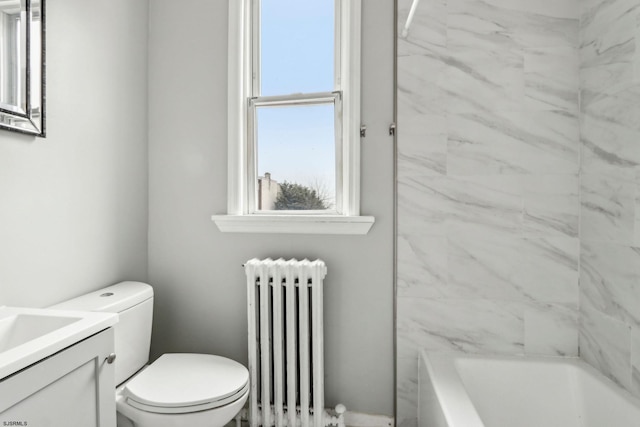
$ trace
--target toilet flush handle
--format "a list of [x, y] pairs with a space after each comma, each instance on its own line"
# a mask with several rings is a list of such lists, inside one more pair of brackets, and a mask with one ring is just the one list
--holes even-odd
[[112, 364], [115, 360], [116, 358], [116, 354], [114, 353], [112, 353], [105, 359], [108, 364]]

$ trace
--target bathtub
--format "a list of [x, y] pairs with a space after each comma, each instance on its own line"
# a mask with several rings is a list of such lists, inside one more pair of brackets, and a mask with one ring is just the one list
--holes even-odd
[[506, 356], [482, 356], [457, 353], [425, 352], [420, 355], [418, 413], [419, 427], [640, 427], [640, 402], [587, 364], [577, 358], [558, 358]]

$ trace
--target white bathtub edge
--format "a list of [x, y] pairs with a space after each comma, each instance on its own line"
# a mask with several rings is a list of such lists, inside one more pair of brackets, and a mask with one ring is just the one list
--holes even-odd
[[[485, 427], [479, 411], [492, 426], [513, 426], [512, 421], [523, 416], [527, 426], [538, 426], [551, 420], [562, 420], [562, 426], [574, 425], [572, 420], [579, 420], [579, 426], [598, 427], [609, 425], [619, 427], [637, 426], [640, 419], [640, 400], [629, 392], [580, 358], [555, 356], [479, 354], [448, 351], [421, 350], [419, 358], [419, 373], [418, 419], [419, 427]], [[520, 407], [520, 402], [537, 402], [541, 392], [551, 399], [541, 407]], [[550, 402], [571, 402], [556, 407], [556, 413]], [[566, 408], [574, 408], [575, 413], [566, 412]], [[492, 402], [491, 395], [500, 397]], [[501, 412], [509, 408], [516, 412]], [[552, 387], [547, 393], [543, 387]], [[544, 414], [544, 418], [538, 418], [538, 414]], [[492, 381], [497, 377], [501, 381]], [[509, 403], [510, 398], [517, 399]]]
[[[419, 367], [426, 366], [427, 370], [426, 375], [420, 374], [420, 383], [424, 382], [423, 379], [430, 381], [429, 387], [435, 394], [442, 412], [443, 420], [437, 421], [446, 423], [434, 427], [462, 426], [469, 427], [485, 427], [475, 407], [470, 399], [454, 364], [451, 363], [452, 353], [434, 353], [423, 350], [419, 356], [423, 359]], [[419, 427], [431, 427], [422, 423], [419, 416]], [[420, 404], [424, 404], [423, 398], [419, 397]], [[418, 384], [422, 391], [424, 385]]]

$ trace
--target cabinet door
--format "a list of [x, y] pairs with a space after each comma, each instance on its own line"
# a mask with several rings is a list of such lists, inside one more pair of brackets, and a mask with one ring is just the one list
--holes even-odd
[[113, 350], [114, 344], [113, 329], [109, 328], [51, 356], [17, 373], [0, 381], [0, 426], [67, 427], [116, 427], [116, 422], [114, 364], [108, 364], [106, 359]]

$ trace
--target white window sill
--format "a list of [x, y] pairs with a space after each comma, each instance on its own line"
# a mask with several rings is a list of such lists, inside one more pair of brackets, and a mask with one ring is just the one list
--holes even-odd
[[375, 217], [369, 216], [310, 215], [213, 215], [212, 218], [221, 232], [242, 233], [276, 233], [299, 234], [366, 235], [375, 221]]

